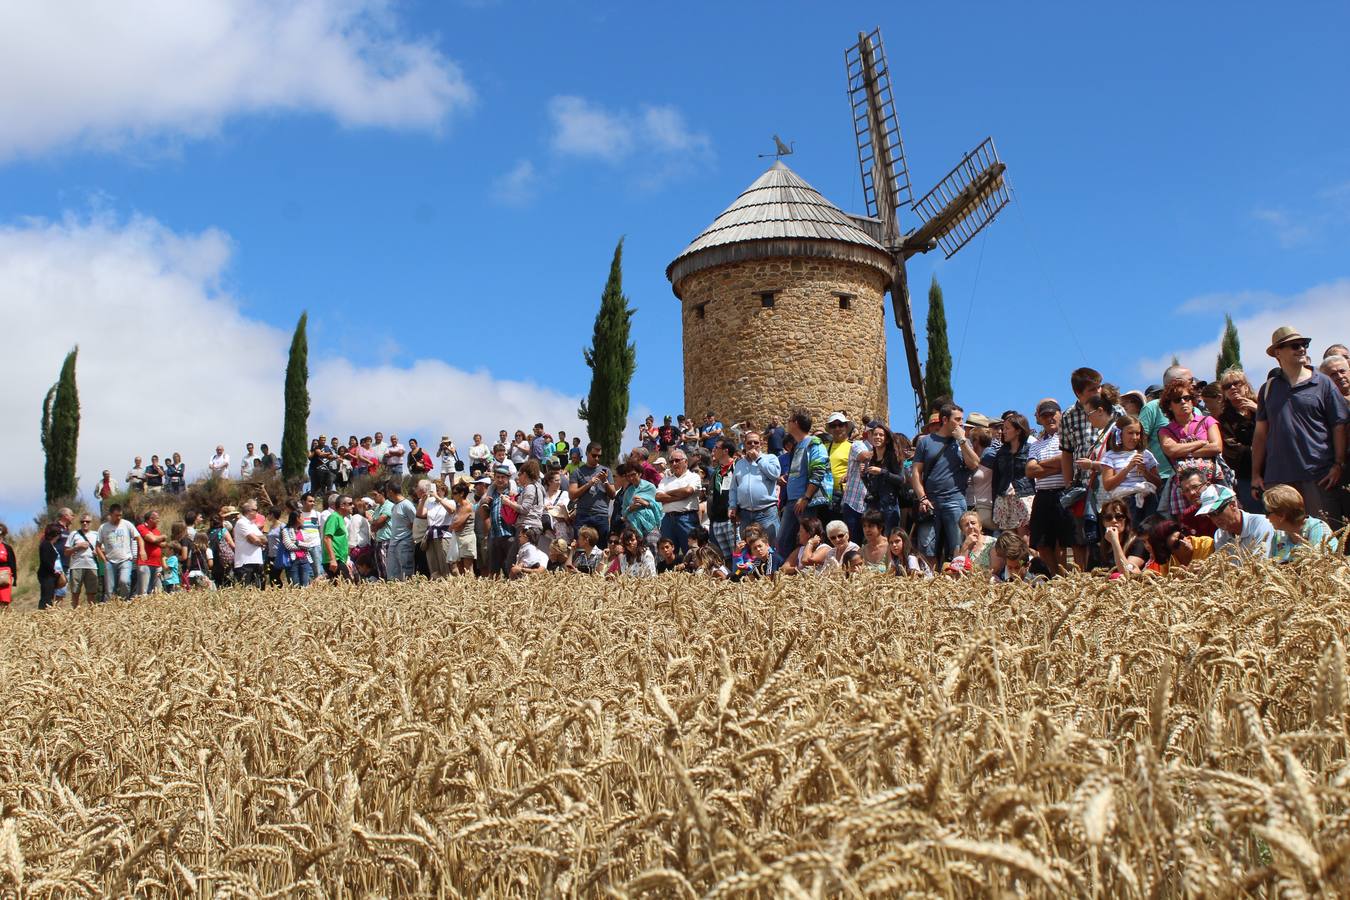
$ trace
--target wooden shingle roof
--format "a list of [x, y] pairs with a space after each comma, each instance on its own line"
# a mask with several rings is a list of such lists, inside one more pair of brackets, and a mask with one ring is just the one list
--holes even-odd
[[781, 256], [830, 257], [870, 263], [889, 273], [894, 263], [883, 247], [849, 217], [778, 159], [674, 259], [666, 271], [678, 296], [680, 280], [694, 272], [727, 262]]

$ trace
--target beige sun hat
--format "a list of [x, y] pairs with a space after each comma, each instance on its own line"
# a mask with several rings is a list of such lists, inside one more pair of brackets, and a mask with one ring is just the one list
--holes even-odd
[[1295, 329], [1291, 326], [1281, 326], [1275, 330], [1272, 336], [1271, 343], [1267, 350], [1269, 356], [1274, 357], [1276, 348], [1285, 343], [1295, 340], [1308, 340]]

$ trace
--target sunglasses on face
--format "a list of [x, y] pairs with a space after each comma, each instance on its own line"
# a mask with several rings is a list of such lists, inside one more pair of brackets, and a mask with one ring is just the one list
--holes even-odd
[[1183, 395], [1175, 398], [1173, 402], [1194, 402], [1195, 398], [1191, 395]]
[[1125, 520], [1125, 516], [1118, 514], [1105, 514], [1100, 516], [1101, 522], [1123, 521]]
[[1293, 349], [1301, 351], [1305, 351], [1309, 346], [1311, 342], [1304, 340], [1285, 343], [1280, 345], [1279, 349]]

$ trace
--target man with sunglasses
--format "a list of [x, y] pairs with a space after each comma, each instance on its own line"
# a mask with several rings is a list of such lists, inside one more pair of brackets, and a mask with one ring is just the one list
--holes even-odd
[[102, 555], [99, 545], [97, 530], [90, 530], [93, 525], [92, 515], [85, 513], [79, 519], [79, 527], [68, 534], [64, 544], [68, 561], [66, 565], [72, 608], [78, 607], [82, 593], [91, 603], [100, 600], [101, 590], [99, 582], [98, 562]]
[[568, 495], [575, 517], [576, 529], [588, 525], [596, 529], [600, 543], [604, 543], [610, 531], [610, 505], [617, 491], [609, 469], [601, 463], [601, 445], [593, 440], [586, 447], [585, 460], [568, 479]]
[[1252, 491], [1262, 493], [1267, 485], [1287, 484], [1296, 488], [1303, 498], [1308, 514], [1327, 521], [1336, 530], [1342, 526], [1346, 512], [1339, 487], [1346, 466], [1347, 424], [1350, 420], [1350, 408], [1331, 379], [1305, 364], [1309, 340], [1289, 325], [1275, 330], [1267, 353], [1279, 363], [1279, 373], [1271, 377], [1258, 392], [1255, 430], [1252, 443]]

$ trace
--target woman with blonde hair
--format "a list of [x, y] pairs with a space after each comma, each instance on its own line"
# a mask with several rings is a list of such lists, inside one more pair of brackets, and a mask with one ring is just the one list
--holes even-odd
[[1243, 370], [1233, 367], [1224, 371], [1217, 382], [1225, 402], [1217, 417], [1223, 444], [1223, 458], [1234, 472], [1234, 489], [1243, 510], [1258, 513], [1264, 513], [1263, 499], [1252, 494], [1252, 463], [1251, 448], [1255, 430], [1257, 402], [1253, 389]]
[[1319, 518], [1307, 515], [1302, 495], [1292, 485], [1276, 485], [1267, 489], [1263, 496], [1267, 516], [1276, 530], [1271, 557], [1278, 562], [1289, 562], [1298, 554], [1325, 550], [1333, 554], [1337, 552], [1339, 545], [1336, 537], [1326, 522]]

